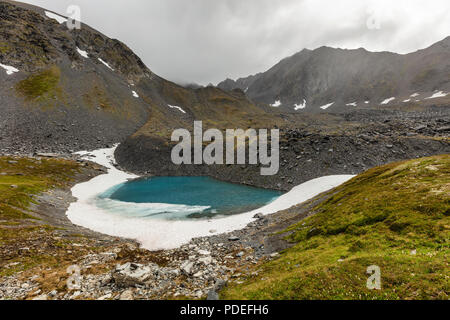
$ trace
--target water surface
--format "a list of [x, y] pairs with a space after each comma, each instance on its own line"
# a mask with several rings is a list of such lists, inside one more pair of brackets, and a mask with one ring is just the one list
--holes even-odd
[[175, 220], [182, 219], [195, 219], [237, 214], [247, 212], [262, 207], [278, 198], [283, 193], [276, 191], [223, 182], [207, 177], [153, 177], [151, 178], [135, 180], [121, 184], [110, 189], [96, 198], [96, 205], [113, 213], [129, 217], [142, 217]]

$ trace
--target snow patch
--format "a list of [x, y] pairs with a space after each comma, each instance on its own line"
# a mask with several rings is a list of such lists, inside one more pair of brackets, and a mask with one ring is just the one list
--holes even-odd
[[11, 75], [11, 74], [19, 72], [19, 70], [18, 69], [11, 66], [4, 65], [0, 63], [0, 67], [6, 70], [7, 75]]
[[365, 101], [365, 104], [369, 104], [371, 102], [369, 101]]
[[350, 103], [346, 104], [346, 106], [350, 106], [357, 107], [357, 102], [352, 102], [354, 103]]
[[392, 98], [385, 99], [382, 103], [381, 101], [381, 105], [385, 105], [396, 99], [395, 97], [390, 97]]
[[172, 105], [168, 105], [170, 108], [177, 109], [183, 113], [186, 113], [181, 107]]
[[276, 101], [272, 104], [269, 106], [273, 107], [277, 107], [281, 106], [281, 102], [282, 101], [278, 100]]
[[334, 103], [334, 102], [327, 104], [320, 107], [320, 109], [325, 110], [332, 106]]
[[96, 198], [93, 204], [97, 207], [106, 211], [111, 214], [115, 214], [133, 218], [142, 218], [142, 217], [154, 219], [163, 214], [166, 220], [178, 220], [181, 218], [185, 218], [194, 213], [199, 213], [211, 208], [210, 206], [205, 206], [183, 205], [163, 203], [137, 203], [127, 202], [105, 198]]
[[47, 11], [45, 11], [45, 14], [48, 18], [56, 20], [59, 24], [60, 24], [64, 23], [68, 21], [68, 19], [54, 13]]
[[412, 99], [407, 99], [402, 101], [405, 103], [412, 101], [410, 100]]
[[[84, 158], [98, 163], [108, 168], [108, 173], [96, 177], [89, 181], [77, 185], [72, 188], [72, 193], [78, 200], [70, 205], [66, 213], [72, 223], [112, 236], [134, 239], [141, 243], [143, 248], [151, 250], [170, 249], [175, 248], [187, 243], [193, 238], [211, 235], [211, 230], [216, 230], [215, 235], [241, 229], [254, 220], [253, 216], [258, 213], [265, 215], [287, 209], [293, 206], [306, 201], [320, 194], [338, 186], [354, 177], [353, 175], [341, 175], [321, 177], [299, 185], [273, 202], [259, 209], [246, 213], [213, 219], [185, 220], [165, 220], [154, 218], [125, 217], [121, 215], [117, 215], [97, 206], [95, 200], [98, 195], [113, 187], [137, 176], [126, 173], [114, 168], [114, 152], [117, 146], [112, 148], [96, 150], [92, 152], [77, 152]], [[122, 211], [122, 204], [112, 203], [110, 205], [116, 208], [117, 204]], [[164, 204], [147, 204], [153, 206], [167, 206]], [[175, 210], [185, 210], [180, 207], [171, 207]]]
[[85, 58], [89, 58], [89, 57], [87, 52], [82, 50], [77, 47], [77, 49], [76, 47], [77, 51], [81, 56]]
[[132, 91], [132, 93], [133, 97], [138, 98], [139, 98], [139, 96], [136, 91]]
[[306, 107], [306, 103], [307, 103], [306, 99], [304, 99], [302, 105], [301, 103], [297, 104], [294, 104], [294, 108], [295, 106], [294, 110], [296, 111], [301, 109], [305, 109]]
[[412, 93], [410, 97], [414, 97], [412, 98], [419, 96], [419, 93], [414, 93], [413, 95]]
[[106, 62], [100, 58], [98, 58], [98, 60], [111, 70], [114, 71], [114, 69]]
[[437, 91], [439, 92], [436, 92], [431, 96], [427, 98], [424, 99], [431, 99], [445, 97], [450, 93], [445, 93], [441, 91]]

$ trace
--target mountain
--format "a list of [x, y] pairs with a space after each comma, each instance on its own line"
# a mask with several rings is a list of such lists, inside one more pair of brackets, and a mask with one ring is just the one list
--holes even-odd
[[[315, 105], [337, 102], [327, 110], [334, 111], [338, 100], [374, 99], [375, 91], [381, 100], [412, 88], [397, 89], [397, 85], [424, 68], [419, 65], [429, 65], [429, 71], [415, 77], [414, 89], [423, 92], [436, 89], [444, 90], [448, 84], [448, 43], [443, 42], [409, 58], [401, 76], [391, 70], [393, 61], [399, 64], [402, 56], [389, 53], [373, 54], [361, 49], [354, 51], [325, 48], [303, 52], [284, 60], [267, 72], [239, 81], [241, 87], [233, 88], [232, 81], [226, 81], [230, 86], [225, 90], [210, 85], [203, 87], [189, 85], [184, 87], [164, 79], [153, 73], [131, 49], [118, 40], [111, 39], [83, 23], [80, 30], [66, 28], [65, 17], [41, 8], [12, 1], [0, 0], [0, 154], [69, 153], [76, 151], [97, 149], [121, 143], [114, 153], [118, 166], [127, 171], [142, 175], [191, 176], [207, 175], [223, 180], [268, 188], [287, 190], [298, 184], [323, 175], [358, 173], [368, 168], [392, 161], [449, 152], [448, 134], [449, 108], [413, 108], [408, 105], [408, 110], [357, 110], [353, 107], [340, 114], [297, 114], [288, 102], [289, 95], [293, 104], [307, 98], [306, 109], [314, 111]], [[203, 120], [203, 129], [280, 129], [280, 167], [277, 176], [261, 176], [261, 165], [175, 165], [171, 160], [171, 152], [176, 143], [171, 141], [171, 133], [180, 127], [192, 131], [195, 120]], [[280, 99], [280, 108], [263, 106]]]
[[238, 88], [246, 92], [247, 96], [257, 103], [279, 107], [284, 111], [343, 111], [352, 108], [375, 108], [381, 106], [397, 105], [434, 104], [438, 99], [425, 99], [435, 95], [449, 103], [450, 94], [446, 97], [439, 97], [450, 92], [450, 37], [447, 38], [423, 50], [404, 55], [387, 52], [370, 52], [364, 49], [349, 50], [321, 47], [315, 50], [304, 50], [284, 59], [267, 71], [259, 74], [239, 79], [235, 81], [228, 79], [218, 84], [219, 89], [230, 90]]
[[185, 88], [162, 78], [152, 72], [132, 50], [118, 40], [110, 38], [84, 24], [78, 29], [69, 30], [65, 22], [66, 18], [44, 9], [19, 2], [1, 0], [0, 5], [0, 104], [2, 116], [0, 120], [0, 150], [7, 153], [62, 152], [91, 149], [122, 141], [143, 127], [148, 121], [167, 128], [192, 124], [193, 119], [219, 119], [236, 117], [240, 118], [249, 113], [263, 113], [246, 99], [245, 95], [239, 92], [225, 92], [214, 87], [205, 88], [192, 86]]

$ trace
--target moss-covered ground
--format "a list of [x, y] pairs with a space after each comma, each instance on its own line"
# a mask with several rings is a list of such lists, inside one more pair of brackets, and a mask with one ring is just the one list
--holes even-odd
[[[221, 293], [222, 299], [448, 299], [450, 292], [450, 269], [449, 265], [450, 225], [450, 154], [390, 164], [372, 169], [337, 188], [329, 198], [314, 208], [314, 215], [286, 230], [287, 239], [293, 242], [294, 246], [282, 253], [280, 257], [263, 265], [258, 276], [245, 279], [243, 284], [232, 284]], [[367, 267], [377, 265], [381, 272], [381, 290], [368, 290], [367, 285]]]

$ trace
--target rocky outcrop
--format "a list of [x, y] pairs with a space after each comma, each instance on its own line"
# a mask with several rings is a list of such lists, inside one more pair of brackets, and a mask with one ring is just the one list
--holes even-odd
[[357, 111], [335, 115], [321, 116], [315, 115], [290, 118], [286, 117], [284, 127], [280, 128], [280, 170], [276, 176], [260, 176], [260, 166], [254, 165], [174, 165], [171, 160], [171, 148], [170, 139], [153, 138], [143, 135], [134, 135], [121, 144], [116, 151], [116, 160], [123, 169], [143, 175], [167, 176], [165, 175], [184, 176], [207, 175], [225, 181], [281, 190], [289, 190], [293, 187], [304, 182], [321, 176], [339, 174], [357, 174], [373, 167], [391, 162], [431, 155], [450, 153], [450, 144], [448, 138], [450, 134], [446, 129], [450, 122], [450, 108], [437, 108], [432, 111], [418, 112], [383, 111]]

